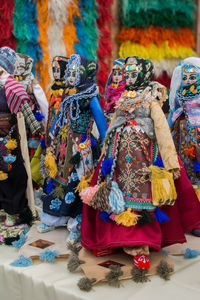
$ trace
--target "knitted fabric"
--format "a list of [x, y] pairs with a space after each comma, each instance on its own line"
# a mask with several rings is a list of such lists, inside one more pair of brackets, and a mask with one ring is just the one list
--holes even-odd
[[9, 74], [13, 74], [14, 72], [14, 65], [16, 61], [16, 55], [15, 51], [8, 47], [4, 47], [0, 48], [0, 66], [6, 70]]

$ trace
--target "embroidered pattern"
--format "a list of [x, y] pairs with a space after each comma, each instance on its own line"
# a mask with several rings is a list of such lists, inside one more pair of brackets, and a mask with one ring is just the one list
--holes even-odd
[[57, 198], [52, 200], [51, 201], [50, 209], [54, 210], [59, 211], [62, 201]]

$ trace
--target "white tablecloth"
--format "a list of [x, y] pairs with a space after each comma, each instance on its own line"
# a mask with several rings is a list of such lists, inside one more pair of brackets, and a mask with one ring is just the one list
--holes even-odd
[[171, 276], [171, 280], [167, 282], [156, 276], [152, 277], [150, 282], [142, 284], [137, 284], [130, 280], [124, 281], [119, 289], [104, 284], [96, 285], [89, 293], [80, 291], [77, 285], [78, 280], [84, 275], [79, 272], [73, 274], [68, 272], [67, 267], [67, 260], [57, 261], [53, 264], [38, 262], [29, 267], [23, 268], [17, 268], [9, 265], [14, 259], [18, 258], [17, 250], [11, 247], [5, 246], [0, 246], [0, 300], [72, 300], [76, 299], [107, 300], [116, 300], [120, 299], [133, 300], [151, 300], [195, 300], [200, 299], [200, 256], [194, 259], [185, 259], [181, 256], [170, 256], [175, 264], [175, 274]]

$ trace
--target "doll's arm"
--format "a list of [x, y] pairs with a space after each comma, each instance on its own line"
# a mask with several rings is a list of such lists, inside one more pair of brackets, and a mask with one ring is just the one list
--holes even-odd
[[33, 92], [39, 106], [41, 110], [41, 111], [45, 118], [44, 121], [45, 119], [45, 125], [46, 125], [48, 117], [48, 102], [44, 92], [40, 85], [38, 83], [33, 85]]
[[38, 122], [33, 113], [28, 103], [29, 102], [25, 102], [21, 107], [21, 112], [23, 113], [25, 121], [28, 125], [33, 135], [38, 134], [42, 132], [43, 127], [40, 122]]
[[101, 141], [102, 143], [106, 135], [106, 132], [108, 128], [108, 126], [105, 118], [101, 107], [99, 101], [97, 97], [95, 95], [90, 102], [90, 108], [96, 124], [99, 132], [100, 134]]

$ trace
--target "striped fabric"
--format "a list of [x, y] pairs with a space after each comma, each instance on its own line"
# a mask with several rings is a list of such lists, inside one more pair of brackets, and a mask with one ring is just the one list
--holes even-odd
[[11, 113], [13, 113], [17, 114], [21, 108], [21, 107], [25, 102], [29, 102], [30, 100], [30, 99], [23, 86], [20, 84], [10, 75], [7, 80], [5, 84], [5, 90], [7, 101], [8, 106]]

